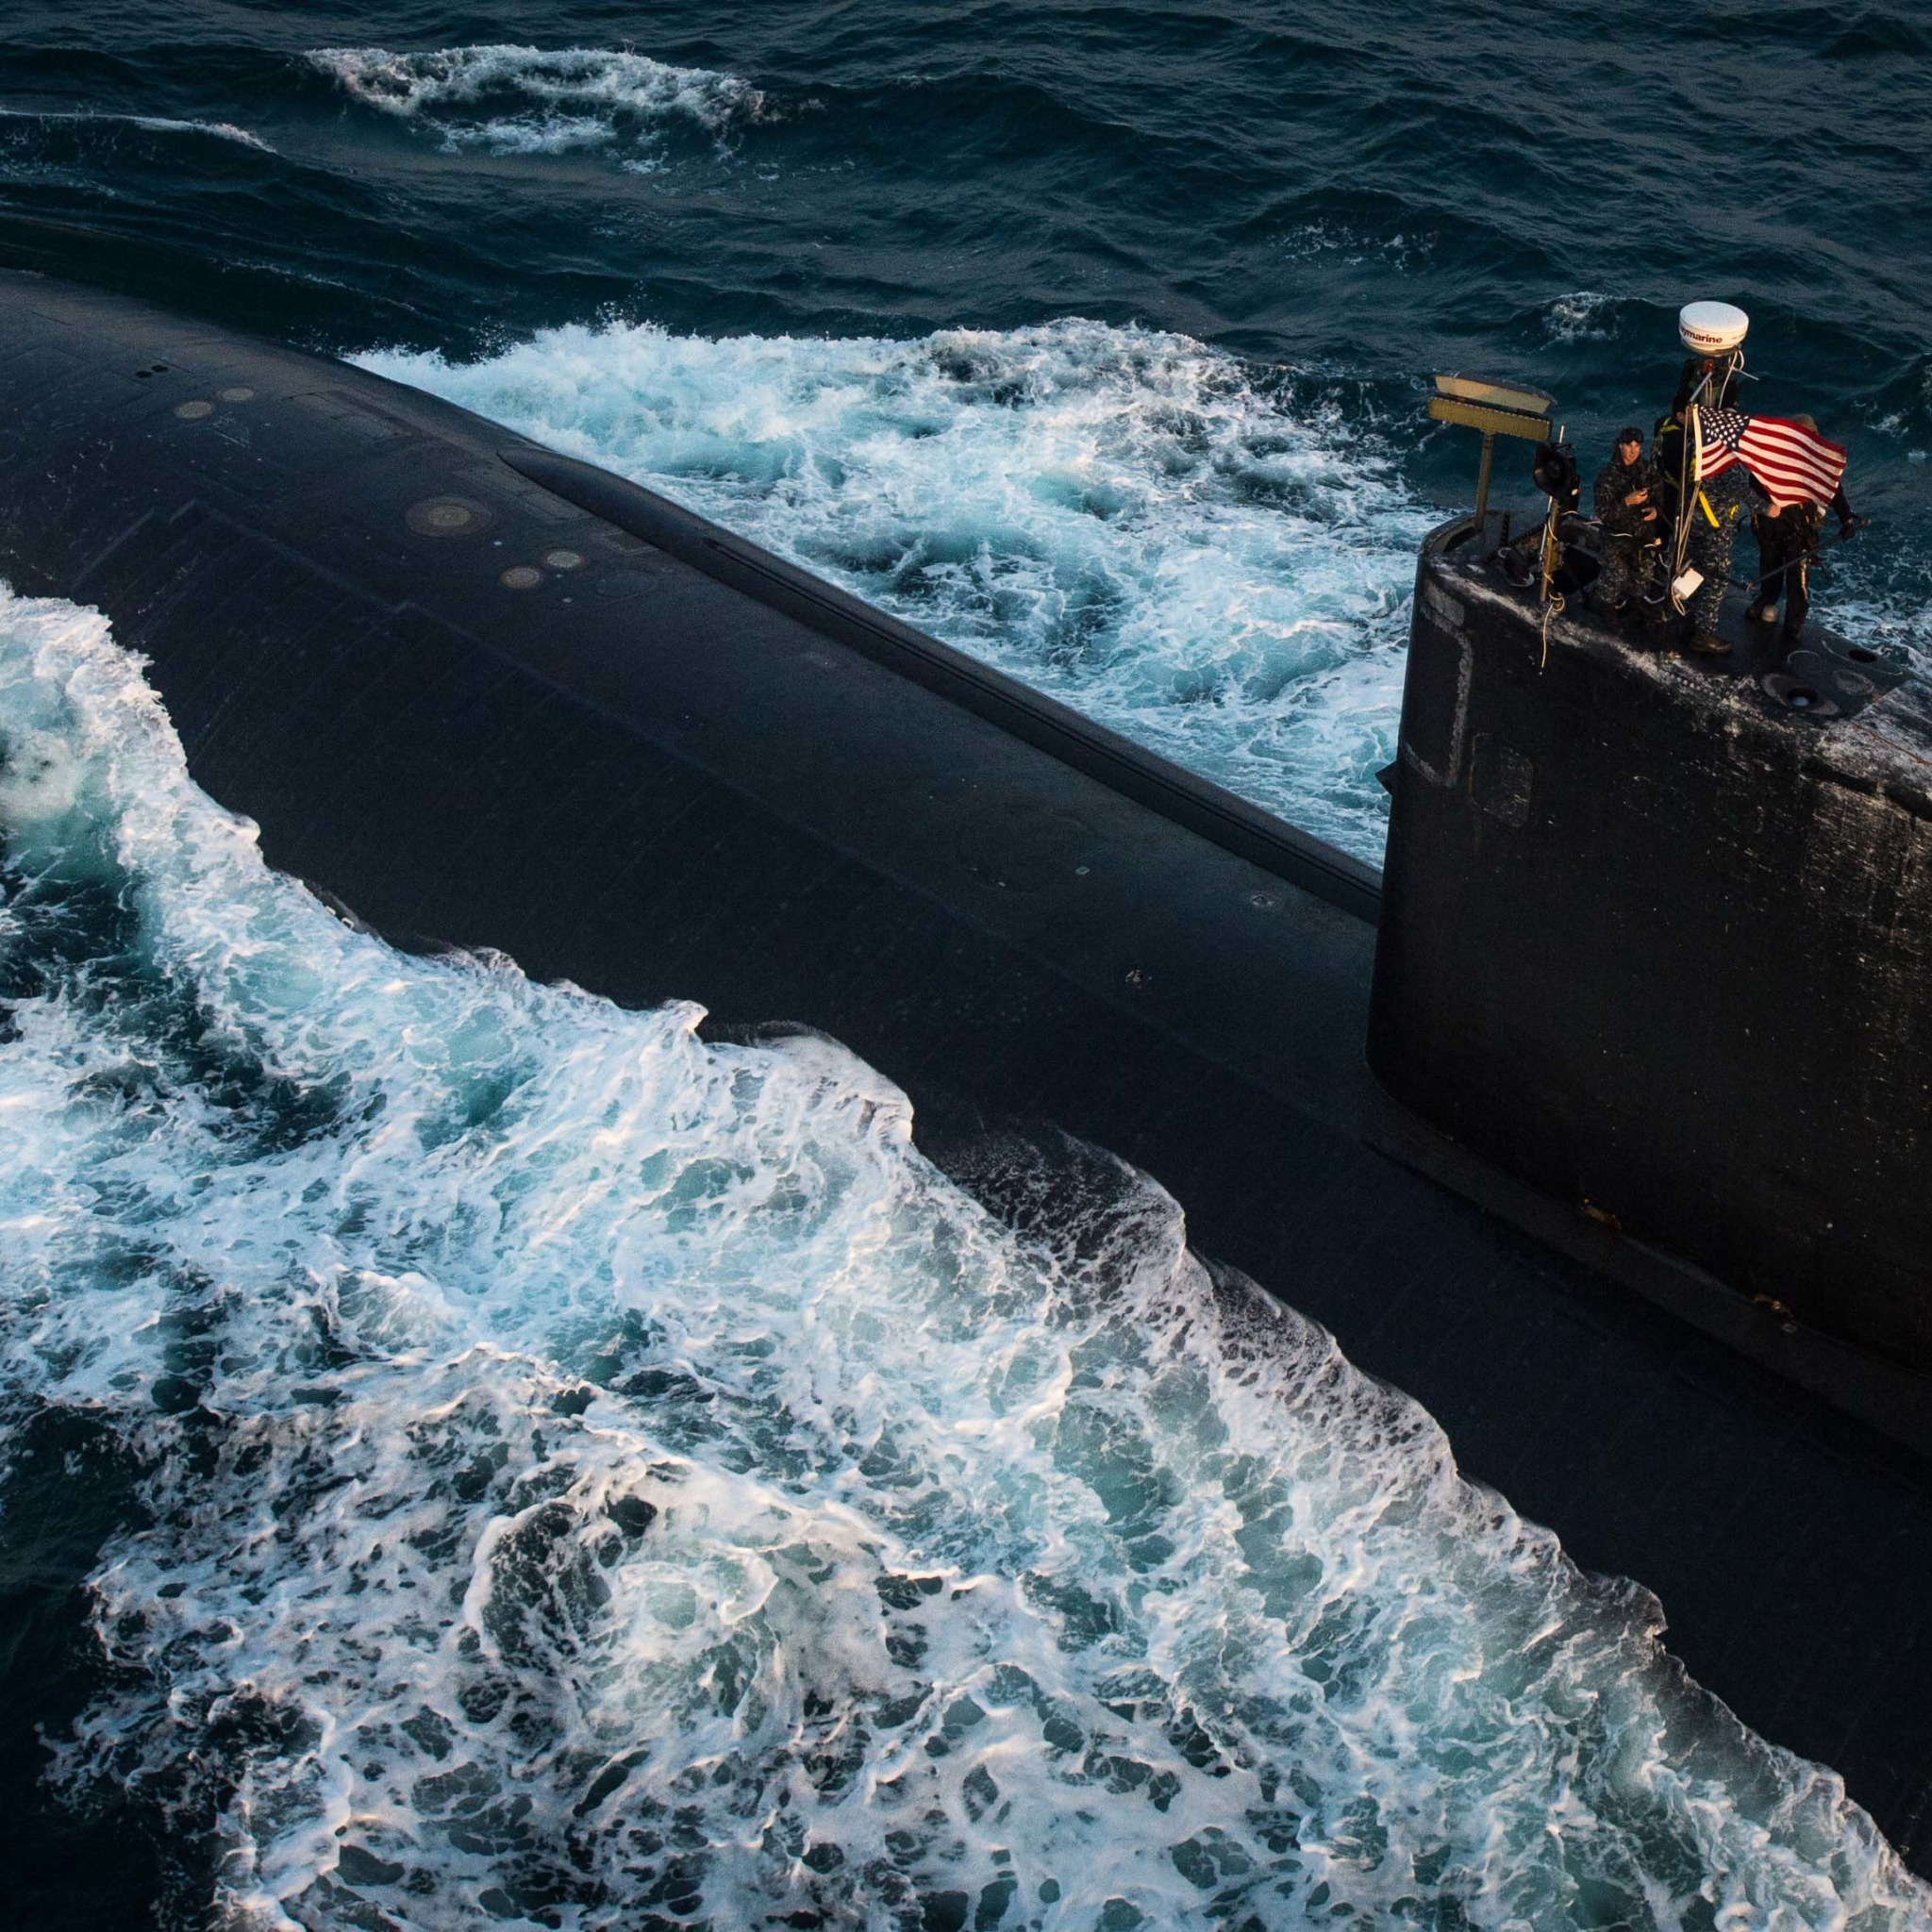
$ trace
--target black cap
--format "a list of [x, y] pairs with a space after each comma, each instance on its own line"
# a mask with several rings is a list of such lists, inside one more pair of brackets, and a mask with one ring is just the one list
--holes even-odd
[[1641, 431], [1634, 426], [1626, 426], [1618, 432], [1615, 441], [1615, 446], [1620, 447], [1633, 441], [1641, 445], [1644, 440]]

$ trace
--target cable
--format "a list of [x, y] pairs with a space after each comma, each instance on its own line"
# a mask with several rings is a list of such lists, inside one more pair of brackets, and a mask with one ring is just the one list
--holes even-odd
[[[1709, 389], [1715, 370], [1707, 370], [1693, 391], [1681, 418], [1680, 460], [1673, 566], [1668, 581], [1668, 599], [1673, 609], [1681, 615], [1686, 608], [1674, 588], [1686, 566], [1691, 521], [1686, 499], [1694, 444], [1701, 449], [1701, 400]], [[1732, 350], [1724, 359], [1724, 380], [1718, 393], [1726, 394], [1733, 380], [1744, 371], [1742, 348]]]
[[1818, 551], [1814, 550], [1801, 558], [1793, 559], [1755, 579], [1726, 578], [1729, 587], [1749, 590], [1757, 589], [1781, 577], [1793, 569], [1800, 569], [1811, 564], [1818, 564], [1823, 568], [1829, 569], [1828, 560], [1822, 558]]

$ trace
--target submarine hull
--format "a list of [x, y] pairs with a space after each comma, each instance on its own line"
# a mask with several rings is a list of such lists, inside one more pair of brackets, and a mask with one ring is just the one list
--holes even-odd
[[1578, 1563], [1641, 1580], [1669, 1604], [1675, 1653], [1749, 1724], [1835, 1768], [1907, 1855], [1932, 1774], [1932, 1674], [1899, 1665], [1932, 1638], [1931, 1476], [1911, 1441], [1923, 1388], [1661, 1264], [1422, 1125], [1363, 1067], [1380, 880], [1374, 874], [658, 498], [369, 375], [30, 276], [0, 276], [0, 570], [16, 590], [99, 605], [163, 697], [200, 785], [260, 824], [264, 853], [400, 943], [488, 946], [629, 1005], [697, 997], [724, 1027], [798, 1021], [834, 1033], [910, 1093], [920, 1141], [945, 1165], [990, 1127], [1042, 1121], [1134, 1161], [1186, 1205], [1191, 1240], [1332, 1328], [1354, 1361], [1412, 1393], [1444, 1424], [1464, 1468], [1556, 1529]]

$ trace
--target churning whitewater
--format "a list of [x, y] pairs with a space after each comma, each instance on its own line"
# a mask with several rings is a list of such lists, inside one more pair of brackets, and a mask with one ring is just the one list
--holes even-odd
[[1323, 386], [1281, 369], [1260, 372], [1182, 335], [1074, 320], [1008, 331], [950, 330], [914, 341], [677, 337], [656, 325], [563, 326], [473, 364], [394, 351], [359, 361], [664, 492], [1374, 863], [1382, 856], [1387, 801], [1373, 774], [1392, 758], [1415, 547], [1436, 516], [1408, 492], [1372, 433], [1347, 421]]
[[1007, 1184], [1030, 1200], [1024, 1237], [924, 1161], [892, 1085], [826, 1040], [708, 1044], [695, 1005], [632, 1013], [491, 957], [411, 958], [350, 924], [261, 861], [253, 829], [196, 791], [164, 711], [97, 615], [59, 602], [0, 602], [0, 824], [6, 828], [0, 1028], [0, 1414], [9, 1457], [50, 1412], [90, 1418], [139, 1469], [142, 1507], [92, 1568], [93, 1697], [48, 1769], [70, 1802], [125, 1786], [185, 1863], [212, 1858], [218, 1904], [235, 1925], [473, 1927], [493, 1914], [562, 1926], [1168, 1927], [1332, 1924], [1872, 1927], [1932, 1922], [1932, 1906], [1830, 1773], [1759, 1740], [1681, 1674], [1643, 1591], [1586, 1576], [1497, 1495], [1464, 1483], [1428, 1416], [1348, 1366], [1325, 1333], [1188, 1254], [1179, 1208], [1146, 1180], [1087, 1150], [1014, 1155]]
[[516, 44], [483, 44], [410, 54], [372, 47], [312, 49], [305, 58], [358, 105], [435, 131], [447, 150], [479, 145], [500, 155], [561, 153], [604, 148], [627, 157], [620, 165], [641, 172], [652, 171], [662, 134], [680, 124], [722, 141], [732, 128], [758, 121], [767, 110], [763, 94], [732, 75], [671, 65], [631, 51], [579, 48], [550, 51]]

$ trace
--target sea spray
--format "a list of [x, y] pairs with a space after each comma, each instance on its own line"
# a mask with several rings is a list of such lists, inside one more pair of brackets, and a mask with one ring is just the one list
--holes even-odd
[[1465, 1483], [1428, 1416], [1349, 1366], [1326, 1333], [1191, 1256], [1175, 1203], [1091, 1149], [992, 1146], [970, 1197], [919, 1157], [903, 1095], [830, 1041], [710, 1045], [691, 1005], [634, 1014], [490, 957], [410, 958], [349, 926], [261, 861], [251, 828], [194, 789], [163, 710], [99, 618], [64, 603], [0, 604], [0, 823], [6, 833], [0, 1066], [0, 1420], [10, 1444], [50, 1408], [88, 1416], [138, 1460], [144, 1511], [101, 1549], [91, 1583], [99, 1684], [51, 1771], [76, 1804], [104, 1779], [127, 1789], [183, 1857], [213, 1841], [219, 1906], [239, 1923], [470, 1927], [491, 1916], [555, 1925], [1282, 1926], [1322, 1923], [1829, 1926], [1925, 1924], [1929, 1904], [1831, 1774], [1761, 1742], [1681, 1675], [1644, 1591], [1585, 1576], [1495, 1494]]
[[22, 123], [31, 129], [103, 137], [109, 141], [121, 130], [132, 129], [150, 134], [210, 139], [271, 154], [275, 151], [258, 133], [231, 123], [93, 111], [40, 111], [12, 108], [0, 108], [0, 124]]

